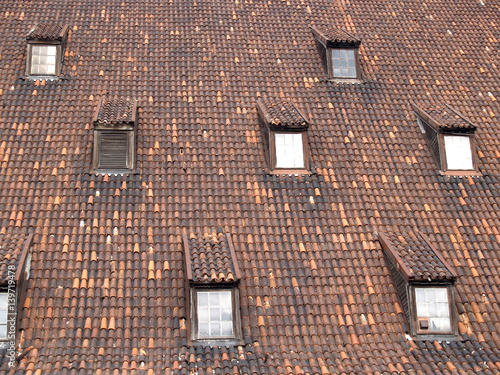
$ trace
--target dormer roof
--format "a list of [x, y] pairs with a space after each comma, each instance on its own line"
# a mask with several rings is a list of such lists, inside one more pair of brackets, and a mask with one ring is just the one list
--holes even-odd
[[309, 122], [306, 117], [291, 101], [280, 99], [266, 98], [268, 99], [257, 99], [257, 106], [259, 114], [269, 128], [273, 130], [306, 130], [309, 126]]
[[342, 29], [338, 28], [334, 28], [330, 26], [312, 26], [311, 30], [317, 39], [323, 44], [327, 47], [357, 47], [361, 44], [361, 40], [357, 38], [353, 35]]
[[474, 132], [478, 128], [475, 124], [446, 103], [424, 104], [420, 104], [412, 103], [413, 110], [431, 126], [438, 130], [443, 132], [450, 131], [454, 131], [470, 133]]
[[32, 235], [24, 231], [18, 231], [10, 233], [0, 233], [0, 285], [5, 285], [11, 277], [9, 277], [9, 270], [19, 270], [21, 263], [24, 263], [23, 253], [25, 257], [28, 249], [31, 245]]
[[188, 281], [195, 283], [232, 283], [237, 282], [240, 278], [240, 273], [236, 258], [232, 241], [229, 233], [215, 232], [213, 233], [206, 233], [199, 235], [192, 233], [183, 236], [185, 261]]
[[402, 275], [407, 282], [436, 282], [447, 281], [452, 282], [456, 277], [456, 273], [447, 263], [439, 251], [434, 248], [427, 237], [419, 231], [408, 231], [400, 234], [385, 234], [379, 233], [379, 239], [387, 256], [393, 263], [396, 268]]
[[68, 26], [59, 23], [49, 22], [39, 23], [31, 30], [26, 39], [29, 41], [62, 41], [66, 38], [68, 31]]
[[94, 114], [94, 125], [106, 125], [108, 126], [131, 125], [135, 124], [137, 111], [137, 101], [128, 99], [105, 99], [100, 101], [98, 106]]

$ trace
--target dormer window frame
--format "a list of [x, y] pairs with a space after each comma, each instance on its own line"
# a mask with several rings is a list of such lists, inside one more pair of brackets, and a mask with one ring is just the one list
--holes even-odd
[[[243, 344], [242, 335], [241, 318], [238, 282], [230, 283], [193, 283], [189, 283], [190, 298], [189, 302], [190, 312], [189, 337], [191, 346], [222, 346], [226, 345], [235, 346]], [[232, 335], [201, 335], [199, 331], [200, 323], [200, 316], [199, 311], [200, 309], [198, 297], [200, 292], [231, 292], [232, 328]]]
[[[464, 120], [463, 121], [471, 124], [471, 128], [449, 128], [442, 125], [426, 111], [414, 103], [410, 103], [417, 118], [417, 123], [431, 150], [431, 152], [439, 167], [442, 175], [447, 176], [480, 176], [482, 175], [478, 168], [479, 162], [476, 143], [475, 134], [476, 127], [468, 119], [464, 117], [452, 108], [446, 105], [447, 109]], [[472, 168], [468, 169], [450, 168], [446, 147], [446, 143], [445, 138], [449, 136], [460, 137], [466, 137], [469, 141], [472, 164]]]
[[[92, 159], [92, 164], [90, 173], [95, 174], [118, 174], [123, 175], [135, 173], [136, 163], [136, 143], [137, 121], [137, 101], [132, 99], [132, 113], [130, 122], [118, 122], [102, 123], [98, 122], [99, 112], [105, 102], [101, 99], [94, 113], [93, 119], [94, 125], [94, 135]], [[103, 154], [103, 140], [104, 136], [113, 134], [122, 135], [127, 143], [124, 151], [126, 159], [123, 167], [110, 167], [102, 160]], [[118, 139], [117, 142], [123, 141], [124, 139]], [[108, 142], [112, 141], [110, 138]]]
[[[446, 339], [454, 338], [458, 336], [458, 325], [456, 307], [454, 293], [454, 284], [447, 282], [430, 282], [426, 283], [409, 281], [408, 290], [410, 317], [409, 321], [410, 329], [410, 334], [415, 338], [421, 340], [433, 340], [441, 338]], [[448, 315], [450, 327], [450, 330], [446, 331], [432, 330], [431, 328], [425, 329], [422, 323], [426, 320], [427, 317], [418, 315], [418, 309], [416, 295], [416, 290], [419, 289], [437, 289], [435, 288], [446, 289], [448, 300]]]
[[[257, 102], [258, 115], [264, 144], [265, 157], [269, 173], [275, 175], [282, 175], [286, 174], [291, 175], [306, 175], [311, 174], [310, 169], [310, 152], [308, 130], [309, 123], [305, 115], [291, 102], [287, 102], [287, 105], [291, 105], [296, 114], [303, 119], [303, 125], [289, 126], [278, 123], [271, 123], [264, 103], [260, 98]], [[300, 167], [285, 167], [278, 165], [276, 138], [280, 134], [301, 134], [302, 142], [302, 147], [303, 165]]]
[[[269, 158], [270, 172], [272, 174], [282, 174], [285, 172], [288, 174], [309, 174], [309, 158], [307, 157], [309, 154], [308, 136], [308, 132], [304, 130], [302, 131], [295, 131], [273, 130], [269, 129], [268, 132], [270, 151], [268, 157]], [[303, 167], [284, 167], [278, 166], [277, 158], [276, 143], [276, 134], [302, 134], [302, 139]]]
[[[362, 72], [360, 64], [359, 48], [361, 43], [361, 41], [351, 34], [341, 28], [339, 31], [349, 37], [350, 40], [333, 40], [326, 35], [327, 33], [314, 26], [310, 28], [316, 40], [317, 47], [321, 57], [329, 80], [334, 82], [345, 83], [362, 83]], [[354, 51], [354, 57], [356, 76], [336, 75], [333, 59], [333, 51]]]
[[[26, 69], [25, 72], [27, 78], [32, 79], [44, 79], [53, 80], [58, 79], [61, 75], [62, 65], [64, 58], [64, 51], [66, 46], [69, 27], [66, 25], [63, 26], [59, 36], [56, 38], [31, 38], [31, 32], [27, 37]], [[33, 68], [33, 50], [38, 47], [56, 47], [55, 73], [42, 73], [32, 72]]]

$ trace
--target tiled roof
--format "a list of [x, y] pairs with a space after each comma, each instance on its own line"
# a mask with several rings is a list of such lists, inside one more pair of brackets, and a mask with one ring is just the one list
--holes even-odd
[[430, 105], [420, 104], [414, 104], [413, 107], [417, 113], [429, 116], [428, 122], [433, 126], [440, 128], [438, 129], [453, 130], [459, 130], [474, 131], [478, 127], [457, 111], [447, 104], [434, 104]]
[[309, 123], [305, 116], [300, 111], [291, 101], [287, 100], [266, 98], [268, 99], [260, 99], [257, 101], [257, 105], [259, 112], [263, 119], [271, 128], [295, 129], [304, 129], [308, 127]]
[[[34, 347], [10, 369], [4, 361], [0, 374], [18, 375], [269, 374], [491, 375], [500, 373], [500, 193], [500, 75], [498, 49], [500, 16], [495, 1], [450, 0], [310, 1], [203, 1], [60, 0], [26, 1], [1, 1], [0, 20], [0, 225], [8, 233], [27, 229], [34, 231], [31, 276], [20, 313], [20, 351]], [[457, 273], [454, 290], [459, 341], [417, 341], [407, 337], [407, 321], [383, 251], [374, 233], [401, 234], [418, 227]], [[240, 269], [239, 293], [243, 345], [235, 347], [194, 347], [188, 344], [189, 295], [182, 237], [186, 228], [199, 236], [220, 227], [231, 236]], [[418, 127], [410, 103], [445, 102], [479, 126], [475, 135], [479, 177], [442, 176]], [[269, 175], [255, 98], [290, 100], [309, 118], [308, 141], [311, 175]], [[135, 98], [139, 102], [136, 139], [137, 171], [126, 175], [91, 175], [94, 110], [101, 98]], [[26, 34], [36, 22], [50, 20], [71, 26], [59, 81], [26, 80]], [[348, 31], [363, 41], [358, 54], [363, 83], [340, 83], [329, 81], [310, 26], [323, 22]]]
[[455, 272], [451, 269], [437, 249], [434, 249], [427, 238], [421, 233], [417, 231], [410, 231], [402, 233], [393, 233], [386, 236], [388, 240], [386, 246], [384, 246], [385, 251], [390, 253], [389, 256], [399, 270], [405, 273], [409, 281], [423, 281], [427, 282], [446, 281], [454, 280], [456, 276]]
[[4, 230], [0, 231], [0, 285], [5, 285], [9, 279], [9, 274], [12, 275], [17, 271], [21, 254], [29, 235], [24, 231], [16, 231], [5, 233], [5, 227]]
[[184, 252], [185, 252], [188, 280], [200, 283], [210, 283], [233, 282], [237, 281], [239, 277], [239, 270], [232, 246], [230, 235], [221, 232], [215, 233], [206, 233], [198, 237], [193, 233], [185, 237]]
[[35, 28], [31, 30], [27, 37], [27, 40], [36, 40], [57, 41], [61, 41], [64, 37], [64, 36], [67, 31], [67, 27], [62, 24], [51, 22], [38, 23]]
[[359, 46], [361, 43], [361, 41], [346, 31], [342, 29], [338, 28], [334, 28], [330, 26], [312, 26], [311, 29], [314, 35], [326, 45], [330, 47], [333, 47], [337, 45], [346, 45]]
[[98, 124], [130, 124], [136, 121], [136, 100], [120, 99], [104, 99], [99, 105], [94, 116], [94, 122]]

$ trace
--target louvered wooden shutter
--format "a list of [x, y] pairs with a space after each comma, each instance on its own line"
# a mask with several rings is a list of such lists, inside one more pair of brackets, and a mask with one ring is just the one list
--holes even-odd
[[110, 170], [117, 169], [125, 169], [129, 168], [129, 132], [125, 131], [102, 131], [100, 134], [100, 144], [99, 169], [106, 169]]

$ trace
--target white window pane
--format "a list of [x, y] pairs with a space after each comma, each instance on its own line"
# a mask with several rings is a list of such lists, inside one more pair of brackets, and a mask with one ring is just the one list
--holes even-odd
[[333, 76], [337, 77], [356, 78], [357, 75], [356, 70], [356, 57], [355, 51], [351, 49], [347, 50], [332, 49], [332, 60]]
[[199, 337], [206, 337], [210, 336], [210, 324], [208, 323], [199, 323], [198, 326], [198, 333]]
[[473, 164], [471, 147], [470, 142], [470, 138], [467, 136], [444, 136], [445, 150], [447, 166], [447, 169], [454, 170], [470, 170], [474, 169]]
[[221, 336], [221, 327], [219, 322], [214, 322], [216, 323], [210, 323], [210, 336], [216, 337]]
[[198, 318], [200, 322], [207, 322], [210, 320], [209, 317], [209, 309], [205, 307], [200, 307], [199, 305], [198, 310]]
[[224, 322], [222, 323], [221, 324], [221, 336], [232, 336], [233, 334], [233, 327], [232, 322]]
[[210, 321], [219, 321], [222, 319], [220, 318], [221, 312], [220, 307], [211, 307], [210, 310], [210, 318], [209, 316]]
[[5, 310], [7, 310], [8, 306], [8, 302], [7, 293], [0, 293], [0, 309]]
[[219, 305], [220, 301], [220, 294], [217, 292], [212, 292], [214, 293], [210, 293], [209, 296], [210, 306]]
[[280, 133], [275, 134], [276, 158], [276, 168], [304, 168], [304, 159], [303, 152], [302, 133], [290, 133], [286, 134]]
[[232, 308], [223, 308], [221, 311], [221, 320], [224, 321], [228, 321], [232, 320]]
[[198, 305], [201, 306], [208, 306], [208, 293], [204, 292], [198, 292]]
[[223, 337], [229, 337], [233, 335], [232, 300], [232, 292], [229, 290], [216, 291], [211, 291], [197, 292], [198, 300], [198, 338]]
[[57, 46], [39, 46], [35, 45], [31, 47], [31, 74], [36, 74], [43, 75], [47, 74], [52, 75], [56, 73], [57, 50]]
[[220, 305], [223, 307], [231, 307], [232, 303], [232, 297], [230, 292], [225, 292], [220, 294]]
[[0, 324], [0, 339], [5, 339], [7, 336], [7, 325], [5, 324]]
[[417, 318], [428, 318], [429, 322], [429, 332], [450, 332], [451, 330], [450, 311], [447, 288], [415, 288], [415, 298], [417, 313]]

